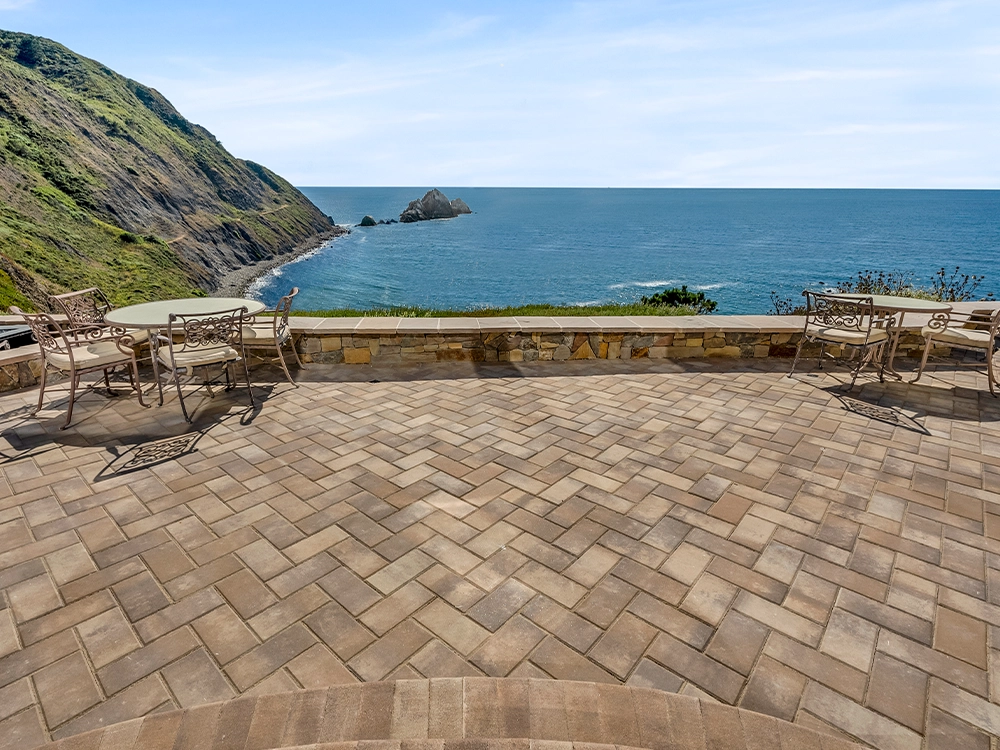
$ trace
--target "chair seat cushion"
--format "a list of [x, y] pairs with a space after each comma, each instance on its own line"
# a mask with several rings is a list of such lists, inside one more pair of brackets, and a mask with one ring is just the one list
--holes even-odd
[[989, 330], [980, 330], [968, 328], [959, 328], [947, 327], [943, 329], [933, 329], [929, 327], [925, 327], [920, 331], [924, 337], [930, 335], [935, 342], [947, 343], [954, 346], [975, 349], [990, 349], [992, 345]]
[[243, 342], [245, 347], [262, 347], [267, 346], [272, 347], [279, 343], [284, 343], [290, 337], [290, 333], [287, 328], [279, 334], [279, 341], [275, 342], [274, 329], [271, 324], [254, 324], [254, 325], [242, 327]]
[[874, 328], [869, 332], [861, 330], [814, 325], [810, 325], [807, 330], [807, 335], [823, 340], [847, 345], [860, 346], [864, 345], [866, 341], [866, 334], [868, 344], [876, 344], [886, 340], [888, 336], [887, 330], [880, 328]]
[[126, 332], [128, 336], [132, 338], [136, 346], [145, 343], [149, 340], [149, 331], [144, 329], [128, 329]]
[[[174, 360], [178, 369], [214, 365], [241, 360], [239, 353], [233, 348], [226, 346], [200, 349], [192, 348], [174, 353]], [[159, 361], [169, 369], [171, 365], [171, 359], [169, 351], [161, 349], [158, 357]]]
[[[73, 361], [77, 369], [95, 368], [105, 366], [110, 367], [118, 364], [129, 363], [131, 359], [118, 348], [114, 341], [108, 340], [98, 340], [84, 346], [73, 347]], [[45, 356], [50, 363], [61, 370], [67, 371], [71, 369], [70, 357], [68, 353], [58, 352], [46, 352]]]

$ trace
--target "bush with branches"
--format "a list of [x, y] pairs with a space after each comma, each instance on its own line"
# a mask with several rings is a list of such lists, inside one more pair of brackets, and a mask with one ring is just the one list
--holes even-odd
[[705, 314], [714, 312], [717, 308], [718, 303], [710, 299], [701, 291], [696, 292], [688, 290], [687, 285], [677, 288], [669, 288], [650, 296], [644, 296], [640, 299], [642, 304], [654, 306], [673, 307], [689, 307], [695, 310], [696, 314]]

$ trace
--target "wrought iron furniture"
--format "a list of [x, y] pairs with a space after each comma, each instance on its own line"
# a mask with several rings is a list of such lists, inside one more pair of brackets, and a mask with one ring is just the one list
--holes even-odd
[[877, 350], [887, 342], [893, 322], [891, 317], [876, 318], [875, 307], [871, 296], [847, 296], [807, 291], [802, 292], [806, 299], [806, 312], [804, 329], [797, 346], [789, 378], [793, 375], [804, 343], [820, 342], [820, 367], [822, 367], [825, 348], [829, 343], [838, 347], [843, 351], [847, 346], [860, 353], [858, 363], [852, 372], [851, 389], [855, 384], [858, 374], [864, 365], [879, 359], [879, 380], [884, 380], [885, 361]]
[[300, 290], [294, 286], [289, 293], [280, 299], [274, 310], [264, 312], [271, 312], [272, 318], [259, 321], [251, 317], [249, 325], [245, 325], [243, 329], [243, 340], [245, 349], [253, 351], [275, 351], [286, 377], [291, 384], [296, 385], [290, 373], [282, 353], [282, 347], [287, 343], [291, 343], [291, 349], [300, 368], [302, 364], [294, 344], [288, 322], [289, 314], [295, 297]]
[[[197, 369], [207, 370], [220, 365], [226, 374], [227, 390], [233, 388], [236, 382], [235, 365], [238, 361], [243, 363], [252, 408], [256, 405], [250, 381], [242, 335], [247, 308], [243, 307], [207, 313], [169, 314], [165, 335], [155, 334], [151, 339], [154, 350], [153, 360], [154, 374], [159, 391], [159, 404], [163, 405], [163, 389], [159, 371], [160, 365], [169, 370], [177, 390], [183, 414], [188, 423], [192, 421], [185, 406], [180, 374], [192, 377]], [[211, 396], [211, 381], [206, 371], [204, 382]]]
[[916, 383], [922, 376], [932, 347], [936, 343], [949, 347], [964, 350], [983, 351], [985, 355], [988, 382], [991, 395], [997, 396], [995, 387], [998, 382], [994, 361], [998, 338], [1000, 334], [1000, 309], [992, 311], [974, 312], [962, 315], [954, 312], [936, 313], [921, 331], [925, 339], [924, 350], [917, 376], [911, 382]]
[[[51, 296], [50, 301], [66, 315], [71, 327], [92, 326], [110, 327], [106, 320], [106, 314], [115, 308], [104, 293], [96, 286], [88, 289]], [[148, 340], [148, 332], [140, 330], [130, 334], [138, 345]]]
[[88, 325], [65, 329], [48, 314], [29, 314], [12, 305], [11, 311], [23, 317], [30, 328], [41, 349], [43, 360], [37, 411], [41, 409], [46, 385], [46, 376], [49, 366], [69, 376], [70, 390], [66, 420], [61, 429], [65, 429], [70, 425], [80, 376], [92, 372], [103, 371], [105, 386], [111, 391], [109, 371], [121, 365], [128, 366], [131, 385], [137, 393], [140, 404], [146, 407], [138, 381], [138, 367], [134, 349], [136, 342], [132, 335], [121, 328], [110, 328], [98, 325]]

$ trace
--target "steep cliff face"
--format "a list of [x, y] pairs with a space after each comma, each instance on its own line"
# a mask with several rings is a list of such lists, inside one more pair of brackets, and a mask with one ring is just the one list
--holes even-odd
[[213, 291], [221, 274], [247, 263], [274, 258], [302, 244], [339, 231], [326, 216], [285, 180], [258, 164], [232, 157], [207, 130], [186, 120], [161, 94], [47, 39], [0, 30], [0, 309], [12, 303], [44, 309], [46, 295], [93, 285], [101, 286], [119, 303]]

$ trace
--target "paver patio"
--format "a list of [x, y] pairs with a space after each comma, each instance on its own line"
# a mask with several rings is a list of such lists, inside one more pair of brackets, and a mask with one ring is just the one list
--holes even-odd
[[28, 418], [35, 390], [5, 394], [0, 404], [0, 747], [24, 748], [148, 713], [253, 694], [384, 679], [483, 675], [621, 682], [706, 697], [861, 740], [877, 748], [998, 748], [1000, 712], [1000, 401], [986, 394], [984, 375], [944, 370], [917, 386], [869, 381], [851, 398], [838, 398], [844, 370], [784, 378], [789, 363], [645, 361], [390, 369], [310, 366], [298, 387], [273, 385], [259, 414], [247, 414], [243, 391], [202, 404], [190, 429], [173, 398], [162, 408], [142, 410], [133, 399], [84, 396], [73, 427], [62, 433], [59, 408]]

